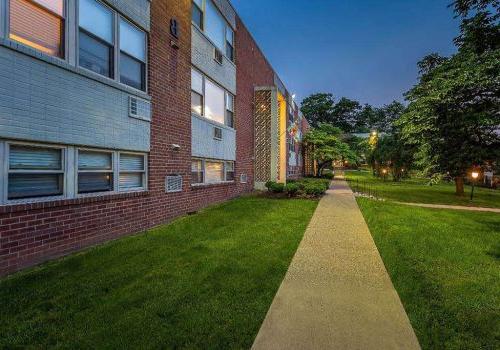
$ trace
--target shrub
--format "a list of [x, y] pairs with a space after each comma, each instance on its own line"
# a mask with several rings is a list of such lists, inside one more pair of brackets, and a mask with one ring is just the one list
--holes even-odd
[[326, 179], [330, 179], [330, 180], [334, 179], [334, 172], [331, 170], [325, 170], [322, 175], [322, 178]]
[[285, 185], [281, 183], [277, 183], [272, 181], [269, 181], [264, 185], [269, 189], [267, 190], [273, 193], [280, 193], [284, 192], [284, 189]]
[[325, 186], [325, 184], [321, 182], [309, 182], [304, 185], [304, 192], [308, 195], [318, 197], [324, 194], [328, 188], [328, 186]]
[[284, 189], [287, 194], [291, 197], [296, 196], [298, 193], [300, 189], [299, 185], [296, 183], [291, 182], [286, 184]]
[[275, 182], [271, 181], [267, 181], [265, 184], [265, 186], [269, 191], [271, 187]]

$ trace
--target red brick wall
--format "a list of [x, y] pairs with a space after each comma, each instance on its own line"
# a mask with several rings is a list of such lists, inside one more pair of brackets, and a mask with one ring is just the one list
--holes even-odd
[[237, 145], [237, 151], [238, 157], [244, 158], [238, 162], [251, 177], [251, 182], [250, 186], [253, 187], [254, 180], [255, 158], [255, 148], [259, 146], [254, 144], [255, 136], [255, 122], [254, 118], [255, 102], [255, 87], [272, 86], [274, 83], [274, 72], [272, 68], [240, 18], [237, 17], [237, 28], [235, 40], [236, 50], [237, 79], [236, 120], [238, 130], [237, 139], [243, 138]]
[[[149, 191], [145, 193], [125, 194], [22, 205], [0, 207], [0, 275], [4, 275], [38, 263], [76, 251], [86, 247], [140, 231], [171, 220], [180, 215], [197, 210], [208, 205], [226, 200], [253, 189], [253, 86], [270, 84], [272, 80], [272, 70], [239, 20], [236, 38], [238, 74], [238, 93], [235, 109], [237, 141], [236, 183], [190, 188], [191, 146], [190, 78], [191, 46], [191, 21], [189, 1], [168, 0], [151, 2], [151, 26], [149, 56], [149, 78], [153, 112], [151, 128], [151, 151], [149, 157]], [[165, 177], [169, 174], [181, 174], [184, 180], [183, 193], [165, 194]], [[178, 21], [181, 31], [177, 49], [171, 47], [172, 36], [169, 31], [169, 21], [175, 17]], [[240, 173], [248, 173], [249, 180], [247, 184], [239, 184]], [[181, 149], [176, 151], [171, 148], [172, 143], [180, 145]]]

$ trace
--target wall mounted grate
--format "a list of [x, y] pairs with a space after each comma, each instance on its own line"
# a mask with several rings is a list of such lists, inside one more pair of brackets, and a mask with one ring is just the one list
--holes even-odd
[[182, 191], [183, 183], [183, 179], [181, 175], [168, 175], [165, 181], [166, 193], [171, 193], [180, 192]]

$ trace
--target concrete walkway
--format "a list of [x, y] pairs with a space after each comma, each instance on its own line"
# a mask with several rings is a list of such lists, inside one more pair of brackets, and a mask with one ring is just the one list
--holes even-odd
[[263, 323], [252, 348], [256, 350], [301, 349], [420, 349], [418, 342], [404, 309], [387, 273], [367, 226], [358, 207], [352, 192], [344, 180], [336, 180], [333, 186], [321, 200]]
[[454, 205], [446, 205], [434, 204], [416, 203], [400, 202], [396, 202], [394, 203], [410, 206], [429, 208], [441, 209], [464, 210], [468, 211], [491, 212], [500, 213], [500, 208], [475, 207], [460, 206]]

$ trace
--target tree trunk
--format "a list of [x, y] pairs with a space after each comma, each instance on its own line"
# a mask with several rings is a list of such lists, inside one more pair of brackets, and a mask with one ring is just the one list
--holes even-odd
[[455, 178], [456, 194], [458, 196], [464, 196], [464, 178], [462, 177], [457, 177]]

